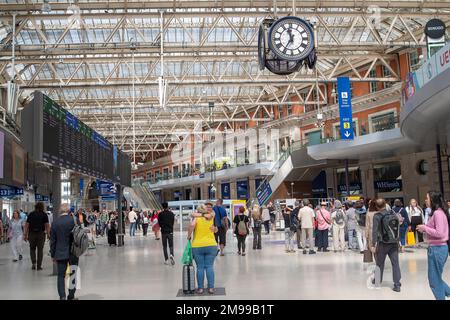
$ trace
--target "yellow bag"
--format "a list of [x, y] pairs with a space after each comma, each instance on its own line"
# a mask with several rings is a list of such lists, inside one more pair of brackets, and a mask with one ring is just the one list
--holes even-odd
[[411, 246], [416, 244], [416, 242], [414, 232], [410, 231], [407, 234], [407, 245]]

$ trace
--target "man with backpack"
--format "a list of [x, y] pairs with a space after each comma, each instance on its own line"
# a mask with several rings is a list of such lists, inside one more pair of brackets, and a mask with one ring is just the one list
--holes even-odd
[[[169, 210], [167, 202], [162, 204], [163, 211], [159, 214], [158, 218], [158, 222], [161, 229], [162, 239], [163, 250], [165, 261], [164, 263], [167, 265], [169, 264], [169, 257], [170, 259], [170, 264], [173, 266], [175, 263], [174, 256], [173, 233], [173, 228], [175, 220], [175, 217], [173, 212]], [[167, 245], [169, 245], [170, 253], [170, 258], [167, 251]]]
[[75, 226], [75, 222], [73, 217], [69, 215], [70, 207], [67, 203], [61, 204], [61, 214], [54, 222], [51, 227], [50, 251], [52, 259], [57, 265], [57, 288], [60, 300], [66, 300], [65, 276], [68, 265], [70, 266], [71, 278], [72, 281], [67, 298], [67, 300], [71, 300], [75, 299], [76, 283], [76, 272], [79, 260], [78, 256], [75, 255], [72, 249], [72, 245], [74, 240], [73, 231]]
[[218, 229], [217, 233], [215, 233], [215, 238], [217, 243], [218, 241], [220, 248], [220, 256], [224, 256], [224, 249], [226, 245], [226, 239], [227, 231], [229, 227], [228, 219], [226, 210], [223, 206], [223, 200], [219, 198], [216, 202], [216, 204], [213, 208], [214, 214], [215, 212], [214, 224]]
[[297, 224], [295, 224], [299, 221], [297, 221], [296, 217], [293, 222], [293, 216], [292, 214], [293, 210], [286, 206], [283, 206], [282, 211], [283, 216], [285, 223], [285, 252], [288, 253], [295, 253], [294, 246], [294, 233], [295, 233], [297, 229]]
[[399, 241], [400, 223], [398, 215], [391, 210], [386, 210], [386, 203], [384, 199], [377, 199], [375, 203], [378, 213], [375, 214], [373, 220], [373, 242], [376, 247], [372, 247], [371, 250], [375, 255], [377, 268], [379, 268], [380, 275], [380, 279], [374, 279], [373, 283], [379, 280], [378, 285], [382, 283], [384, 267], [386, 256], [388, 256], [391, 261], [393, 272], [393, 276], [394, 284], [393, 291], [400, 292], [401, 282], [400, 284], [401, 274], [399, 263]]
[[341, 202], [339, 200], [335, 200], [334, 205], [334, 209], [331, 214], [332, 222], [333, 242], [334, 252], [340, 251], [342, 252], [346, 249], [345, 240], [345, 229], [346, 225], [345, 221], [346, 219], [346, 215]]

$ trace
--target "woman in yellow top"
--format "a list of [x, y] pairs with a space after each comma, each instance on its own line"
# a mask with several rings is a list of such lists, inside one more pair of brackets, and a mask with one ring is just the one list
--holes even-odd
[[202, 204], [197, 207], [197, 211], [191, 224], [188, 231], [188, 239], [191, 239], [193, 232], [192, 247], [193, 259], [195, 260], [197, 267], [197, 278], [198, 286], [197, 293], [201, 295], [204, 291], [204, 275], [206, 274], [208, 285], [208, 293], [214, 294], [214, 283], [215, 279], [214, 270], [214, 261], [217, 255], [217, 243], [214, 235], [217, 231], [217, 229], [214, 225], [214, 214], [211, 206], [209, 206]]

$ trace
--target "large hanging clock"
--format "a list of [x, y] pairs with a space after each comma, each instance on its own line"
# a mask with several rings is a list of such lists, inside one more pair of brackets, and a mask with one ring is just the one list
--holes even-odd
[[291, 61], [296, 61], [303, 60], [308, 57], [314, 47], [314, 34], [311, 26], [308, 22], [296, 17], [290, 17], [288, 16], [275, 21], [270, 28], [268, 36], [268, 45], [272, 52], [281, 59]]

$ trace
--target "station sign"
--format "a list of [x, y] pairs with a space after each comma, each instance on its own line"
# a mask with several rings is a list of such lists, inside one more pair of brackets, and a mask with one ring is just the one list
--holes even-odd
[[23, 188], [11, 187], [7, 186], [4, 186], [0, 187], [0, 197], [8, 197], [19, 196], [24, 195], [24, 190]]
[[339, 109], [340, 119], [340, 131], [342, 140], [354, 140], [353, 121], [352, 116], [351, 93], [350, 81], [348, 77], [338, 77], [337, 81]]
[[430, 19], [432, 20], [428, 21], [425, 27], [425, 33], [429, 38], [434, 39], [440, 39], [445, 35], [446, 27], [445, 23], [442, 20], [438, 19]]
[[379, 191], [390, 192], [394, 190], [402, 190], [402, 180], [380, 180], [378, 181], [374, 181], [374, 185], [375, 189]]

